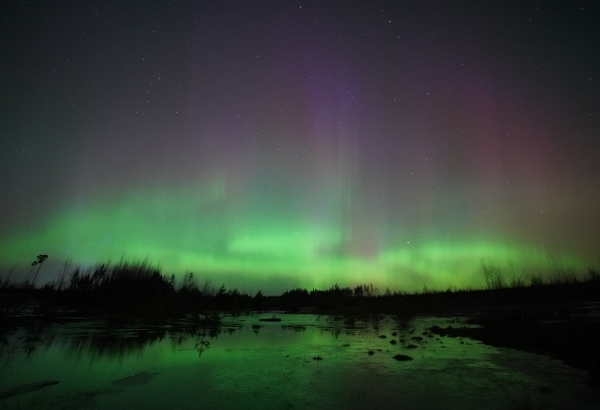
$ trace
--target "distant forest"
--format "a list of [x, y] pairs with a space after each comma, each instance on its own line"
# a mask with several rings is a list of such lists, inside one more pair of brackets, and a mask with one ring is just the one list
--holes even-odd
[[35, 280], [47, 255], [39, 255], [34, 262], [28, 278], [23, 283], [11, 282], [10, 273], [0, 282], [0, 317], [6, 319], [17, 317], [26, 311], [35, 316], [47, 318], [62, 317], [70, 312], [92, 316], [164, 320], [185, 319], [193, 323], [217, 321], [223, 313], [238, 314], [249, 310], [260, 311], [273, 310], [291, 312], [316, 312], [355, 315], [382, 314], [411, 315], [463, 311], [493, 304], [571, 303], [579, 301], [596, 300], [600, 297], [600, 272], [589, 268], [587, 275], [579, 277], [571, 270], [555, 269], [545, 281], [541, 276], [526, 277], [511, 266], [507, 270], [482, 261], [481, 270], [485, 283], [485, 289], [469, 289], [433, 291], [424, 286], [421, 292], [408, 293], [386, 290], [382, 292], [372, 284], [363, 284], [352, 287], [341, 287], [336, 284], [325, 290], [291, 289], [277, 296], [265, 296], [260, 290], [253, 296], [235, 289], [227, 289], [224, 284], [217, 289], [208, 279], [201, 283], [193, 273], [186, 274], [178, 281], [174, 275], [165, 275], [147, 261], [135, 262], [122, 261], [116, 264], [102, 264], [86, 269], [66, 264], [56, 279], [41, 286], [36, 286]]

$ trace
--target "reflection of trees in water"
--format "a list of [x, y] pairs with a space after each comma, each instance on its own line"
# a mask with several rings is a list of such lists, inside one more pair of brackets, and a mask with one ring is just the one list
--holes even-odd
[[79, 357], [88, 356], [93, 360], [100, 358], [114, 360], [122, 360], [133, 354], [138, 354], [147, 347], [160, 342], [168, 336], [173, 347], [181, 347], [191, 342], [195, 343], [194, 349], [199, 352], [199, 356], [211, 346], [209, 340], [216, 339], [224, 331], [231, 335], [238, 328], [223, 328], [219, 325], [206, 329], [171, 329], [141, 330], [123, 329], [110, 335], [104, 334], [71, 339], [67, 348], [68, 352]]
[[139, 353], [145, 348], [163, 340], [167, 334], [167, 330], [162, 330], [133, 332], [125, 330], [126, 331], [99, 335], [75, 337], [67, 341], [66, 351], [68, 356], [78, 359], [89, 358], [92, 362], [96, 359], [122, 360], [134, 353]]
[[216, 340], [223, 330], [219, 327], [212, 327], [214, 328], [197, 330], [184, 334], [171, 334], [171, 343], [173, 347], [180, 348], [185, 347], [190, 341], [194, 342], [193, 350], [197, 350], [199, 358], [204, 351], [210, 348], [210, 340], [214, 339]]
[[32, 329], [23, 328], [10, 335], [3, 335], [0, 339], [0, 372], [5, 369], [9, 369], [16, 356], [21, 355], [31, 356], [40, 349], [48, 349], [56, 345], [62, 347], [67, 356], [76, 360], [88, 360], [93, 361], [101, 359], [111, 361], [121, 361], [132, 355], [141, 353], [145, 348], [161, 342], [167, 337], [173, 347], [187, 346], [201, 354], [209, 348], [212, 340], [216, 340], [221, 333], [234, 334], [240, 327], [214, 326], [210, 328], [200, 329], [156, 327], [152, 329], [101, 327], [95, 326], [75, 332], [71, 329], [64, 328]]
[[198, 343], [196, 343], [195, 347], [194, 347], [198, 353], [198, 355], [200, 358], [202, 354], [206, 349], [210, 348], [210, 342], [202, 337]]
[[[377, 333], [381, 327], [386, 327], [390, 325], [386, 320], [389, 316], [378, 314], [372, 314], [370, 315], [360, 315], [354, 316], [346, 315], [332, 315], [328, 316], [323, 320], [320, 316], [316, 319], [318, 324], [315, 326], [323, 332], [330, 333], [336, 339], [343, 335], [350, 336], [368, 335], [374, 332]], [[397, 323], [412, 323], [412, 318]]]
[[289, 325], [281, 325], [281, 328], [285, 330], [291, 330], [297, 332], [304, 332], [307, 330], [307, 326], [303, 325], [299, 325], [291, 324]]
[[228, 335], [232, 335], [238, 331], [239, 327], [229, 327], [225, 328], [222, 328], [222, 330], [224, 333]]
[[39, 347], [52, 344], [55, 339], [55, 335], [43, 333], [45, 328], [35, 326], [30, 328], [22, 328], [11, 334], [5, 334], [0, 337], [0, 373], [6, 369], [10, 369], [12, 362], [17, 356], [22, 354], [28, 357], [34, 356]]
[[223, 327], [222, 326], [200, 330], [188, 335], [175, 339], [171, 338], [175, 345], [184, 345], [191, 337], [195, 338], [194, 350], [198, 351], [198, 356], [201, 357], [202, 353], [211, 347], [210, 340], [216, 340], [222, 332], [228, 335], [232, 335], [239, 330], [240, 326], [228, 327]]

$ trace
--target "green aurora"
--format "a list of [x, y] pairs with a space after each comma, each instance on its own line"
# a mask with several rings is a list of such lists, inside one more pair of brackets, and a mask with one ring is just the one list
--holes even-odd
[[243, 291], [275, 294], [298, 287], [311, 289], [372, 283], [381, 290], [421, 291], [425, 287], [439, 290], [484, 287], [481, 260], [507, 268], [510, 263], [527, 275], [552, 275], [555, 269], [572, 269], [578, 276], [599, 265], [600, 206], [600, 99], [597, 15], [589, 6], [576, 3], [474, 2], [469, 8], [455, 2], [239, 2], [134, 2], [74, 2], [68, 7], [49, 2], [5, 2], [0, 6], [2, 55], [0, 115], [0, 276], [18, 282], [26, 279], [36, 254], [48, 254], [35, 284], [39, 286], [57, 277], [67, 259], [86, 268], [107, 261], [147, 259], [167, 275], [194, 272], [196, 278]]
[[380, 289], [410, 291], [421, 290], [425, 285], [430, 289], [480, 288], [484, 283], [479, 269], [482, 260], [503, 266], [510, 262], [530, 273], [544, 273], [556, 266], [573, 268], [579, 273], [589, 265], [589, 261], [567, 252], [549, 254], [541, 247], [516, 242], [500, 241], [484, 238], [470, 238], [459, 241], [441, 240], [434, 237], [392, 246], [382, 246], [369, 254], [354, 251], [349, 245], [360, 232], [346, 233], [353, 228], [345, 228], [338, 217], [337, 223], [313, 225], [300, 218], [293, 219], [289, 214], [278, 217], [258, 213], [244, 220], [237, 207], [227, 210], [226, 189], [219, 178], [202, 188], [193, 187], [177, 190], [165, 188], [146, 192], [137, 191], [117, 198], [89, 201], [58, 213], [39, 226], [0, 239], [0, 257], [4, 268], [24, 264], [35, 255], [43, 251], [55, 261], [54, 269], [45, 269], [45, 280], [51, 280], [58, 270], [56, 261], [71, 259], [77, 264], [88, 266], [107, 261], [148, 259], [159, 265], [163, 273], [180, 275], [192, 271], [199, 278], [254, 292], [260, 289], [273, 294], [291, 288], [324, 289], [336, 283], [343, 287], [371, 282]]

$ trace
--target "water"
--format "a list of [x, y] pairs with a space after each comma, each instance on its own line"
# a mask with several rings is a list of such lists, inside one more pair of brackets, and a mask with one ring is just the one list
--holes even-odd
[[[50, 326], [40, 330], [22, 329], [7, 336], [0, 360], [0, 397], [5, 397], [8, 389], [30, 383], [56, 381], [60, 383], [2, 399], [3, 407], [9, 409], [109, 409], [125, 408], [164, 409], [267, 409], [508, 409], [531, 402], [534, 408], [553, 409], [598, 409], [600, 402], [600, 393], [584, 385], [585, 373], [544, 356], [507, 349], [498, 349], [467, 339], [440, 337], [427, 333], [429, 326], [461, 325], [461, 318], [417, 317], [409, 321], [397, 321], [392, 317], [345, 322], [340, 318], [311, 315], [280, 315], [282, 322], [263, 322], [258, 319], [271, 316], [252, 315], [238, 318], [227, 317], [219, 330], [201, 329], [193, 333], [174, 327], [130, 326], [126, 328], [108, 327], [100, 323], [84, 322]], [[395, 354], [409, 355], [412, 361], [396, 361]]]

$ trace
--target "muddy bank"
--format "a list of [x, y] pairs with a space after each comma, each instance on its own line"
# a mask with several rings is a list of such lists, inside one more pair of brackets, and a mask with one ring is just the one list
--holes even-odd
[[[490, 346], [510, 348], [538, 354], [547, 355], [568, 365], [588, 372], [589, 377], [588, 384], [593, 387], [600, 388], [600, 323], [593, 314], [587, 316], [574, 313], [580, 311], [581, 307], [558, 308], [539, 309], [536, 316], [524, 314], [521, 308], [504, 308], [500, 310], [492, 310], [472, 318], [467, 322], [467, 326], [442, 328], [434, 326], [430, 329], [434, 334], [453, 337], [466, 337], [478, 340]], [[479, 325], [475, 327], [469, 325]]]

